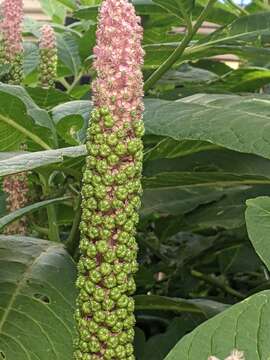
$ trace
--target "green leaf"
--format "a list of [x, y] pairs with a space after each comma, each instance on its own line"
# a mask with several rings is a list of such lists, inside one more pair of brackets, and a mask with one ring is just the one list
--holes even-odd
[[53, 164], [59, 163], [63, 162], [65, 158], [78, 158], [86, 155], [86, 148], [83, 144], [82, 146], [64, 148], [55, 150], [42, 151], [26, 153], [0, 153], [0, 176], [4, 176], [22, 172], [36, 169]]
[[77, 6], [76, 1], [74, 0], [55, 0], [58, 2], [64, 5], [69, 9], [73, 11], [76, 10]]
[[57, 35], [57, 39], [58, 55], [59, 61], [61, 62], [68, 68], [72, 75], [77, 76], [78, 76], [79, 71], [81, 66], [81, 59], [80, 59], [78, 43], [76, 38], [73, 34], [69, 33], [64, 33], [66, 34]]
[[178, 16], [178, 18], [181, 13], [183, 18], [185, 18], [190, 15], [194, 7], [195, 1], [196, 0], [153, 0], [154, 3], [156, 3], [163, 8], [174, 15]]
[[63, 24], [65, 19], [66, 13], [66, 7], [58, 1], [52, 0], [40, 0], [42, 7], [46, 14], [51, 17], [54, 22], [58, 23]]
[[31, 97], [38, 106], [42, 108], [49, 109], [50, 109], [60, 104], [65, 103], [71, 101], [71, 100], [70, 96], [66, 93], [57, 89], [52, 88], [48, 89], [36, 87], [35, 88], [29, 87], [27, 87], [26, 90]]
[[0, 353], [3, 359], [38, 360], [63, 360], [72, 358], [74, 330], [73, 314], [76, 294], [74, 284], [76, 276], [76, 271], [73, 261], [61, 245], [37, 239], [15, 236], [0, 236], [0, 293]]
[[213, 95], [199, 94], [176, 101], [154, 100], [146, 100], [146, 109], [144, 117], [146, 129], [146, 134], [170, 137], [175, 140], [192, 140], [207, 141], [216, 145], [225, 147], [236, 151], [254, 154], [270, 158], [270, 144], [268, 140], [270, 134], [269, 121], [270, 103], [269, 98], [231, 96], [229, 95]]
[[146, 310], [155, 311], [169, 311], [177, 314], [186, 313], [184, 312], [191, 313], [202, 314], [206, 319], [211, 317], [225, 310], [229, 306], [224, 304], [209, 300], [199, 299], [190, 300], [160, 296], [156, 295], [136, 295], [135, 298], [135, 303], [136, 311], [148, 311]]
[[52, 204], [57, 204], [70, 199], [70, 197], [67, 196], [54, 199], [47, 200], [39, 202], [33, 204], [17, 210], [1, 218], [0, 219], [0, 232], [5, 227], [13, 222], [30, 213]]
[[244, 351], [246, 360], [267, 360], [270, 350], [270, 344], [266, 335], [270, 332], [270, 327], [268, 319], [270, 312], [270, 291], [266, 291], [257, 294], [232, 307], [204, 323], [182, 339], [178, 343], [164, 360], [177, 360], [181, 359], [190, 360], [206, 359], [212, 355], [224, 360], [234, 348]]
[[47, 112], [39, 108], [33, 101], [26, 91], [23, 87], [3, 84], [0, 84], [0, 99], [1, 103], [0, 112], [0, 151], [16, 150], [21, 143], [27, 139], [32, 141], [40, 148], [49, 149], [53, 146], [54, 140], [54, 125]]
[[256, 198], [247, 200], [246, 221], [247, 229], [249, 237], [256, 251], [269, 270], [270, 270], [270, 254], [269, 237], [270, 215], [270, 196], [262, 196]]

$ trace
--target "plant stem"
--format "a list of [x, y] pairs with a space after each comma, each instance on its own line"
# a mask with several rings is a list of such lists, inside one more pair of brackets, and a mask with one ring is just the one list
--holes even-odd
[[187, 33], [180, 44], [175, 50], [161, 66], [146, 80], [144, 87], [146, 94], [160, 78], [166, 73], [179, 58], [183, 53], [188, 45], [203, 23], [208, 14], [209, 11], [217, 0], [209, 0], [209, 2], [201, 13], [197, 20], [192, 29], [188, 30]]
[[69, 253], [73, 256], [77, 248], [79, 241], [79, 226], [81, 218], [81, 196], [79, 195], [76, 200], [74, 211], [75, 211], [75, 215], [70, 233], [68, 238], [66, 242], [66, 247]]
[[191, 273], [192, 276], [218, 287], [226, 292], [231, 295], [235, 297], [240, 299], [244, 299], [245, 297], [243, 294], [234, 289], [220, 281], [216, 278], [212, 276], [207, 275], [199, 272], [195, 270], [192, 270]]
[[247, 16], [245, 15], [249, 15], [249, 13], [243, 8], [237, 4], [232, 0], [226, 0], [228, 3], [230, 5], [239, 11], [241, 14]]
[[[48, 223], [49, 227], [48, 237], [50, 241], [59, 242], [60, 242], [59, 228], [58, 228], [56, 211], [55, 209], [55, 205], [48, 205], [47, 208]], [[40, 174], [40, 177], [44, 196], [47, 197], [50, 195], [50, 186], [48, 180], [48, 178], [46, 178]]]

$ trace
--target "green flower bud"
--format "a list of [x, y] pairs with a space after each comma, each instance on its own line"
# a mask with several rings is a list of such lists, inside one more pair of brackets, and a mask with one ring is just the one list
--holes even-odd
[[110, 331], [106, 328], [102, 327], [98, 330], [97, 335], [98, 339], [103, 342], [108, 341], [108, 340], [110, 336]]

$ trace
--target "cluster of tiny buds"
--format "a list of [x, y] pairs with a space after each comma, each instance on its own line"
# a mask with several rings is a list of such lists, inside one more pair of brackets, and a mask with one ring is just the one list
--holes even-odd
[[23, 0], [4, 0], [2, 6], [2, 20], [0, 24], [1, 36], [1, 58], [2, 62], [10, 66], [9, 74], [7, 78], [8, 82], [12, 84], [20, 84], [22, 80], [23, 76], [23, 52], [22, 33], [23, 7]]
[[[21, 173], [13, 175], [6, 176], [3, 181], [3, 190], [7, 196], [6, 202], [7, 204], [7, 211], [11, 212], [15, 211], [21, 208], [25, 207], [28, 201], [28, 191], [29, 191], [27, 173]], [[16, 234], [26, 235], [27, 227], [26, 220], [23, 218], [19, 220], [6, 227], [4, 232], [9, 235]]]
[[140, 196], [142, 191], [140, 177], [141, 177], [143, 148], [141, 138], [144, 132], [143, 122], [136, 120], [129, 126], [114, 130], [115, 120], [108, 108], [95, 109], [92, 113], [87, 142], [88, 155], [86, 161], [86, 169], [83, 176], [82, 201], [81, 240], [80, 245], [81, 257], [78, 264], [78, 271], [77, 286], [80, 291], [77, 301], [76, 321], [80, 336], [75, 345], [76, 349], [75, 360], [109, 359], [124, 359], [131, 360], [135, 359], [133, 353], [134, 323], [134, 300], [129, 296], [135, 292], [135, 282], [132, 275], [137, 271], [137, 245], [135, 237], [136, 227], [139, 220], [138, 211], [141, 203]]
[[47, 24], [42, 26], [41, 31], [41, 36], [39, 44], [40, 60], [40, 82], [42, 87], [48, 88], [53, 87], [57, 74], [57, 64], [58, 60], [57, 53], [56, 38], [55, 33], [51, 25]]
[[[227, 356], [225, 360], [245, 360], [244, 353], [241, 351], [235, 350], [234, 349], [228, 357]], [[211, 356], [207, 359], [210, 360], [220, 360], [220, 359], [214, 356]]]

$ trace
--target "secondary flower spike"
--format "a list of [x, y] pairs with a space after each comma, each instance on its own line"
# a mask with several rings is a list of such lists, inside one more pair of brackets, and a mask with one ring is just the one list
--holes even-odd
[[95, 57], [94, 66], [97, 76], [92, 85], [94, 106], [88, 131], [87, 142], [88, 154], [83, 178], [82, 197], [81, 239], [80, 244], [81, 257], [78, 264], [78, 275], [77, 284], [79, 292], [75, 317], [78, 331], [78, 338], [76, 342], [74, 358], [78, 360], [120, 359], [135, 360], [133, 352], [134, 324], [134, 301], [131, 296], [135, 290], [135, 284], [133, 276], [137, 269], [137, 259], [136, 226], [139, 220], [138, 211], [140, 204], [143, 149], [141, 138], [145, 132], [142, 120], [143, 106], [143, 81], [141, 69], [144, 53], [141, 46], [143, 31], [133, 6], [126, 0], [104, 0], [100, 8], [97, 35], [97, 42], [94, 52]]
[[1, 57], [3, 62], [11, 66], [9, 74], [8, 82], [15, 84], [20, 84], [23, 76], [23, 70], [22, 66], [23, 60], [22, 29], [23, 13], [23, 0], [4, 0], [2, 4], [2, 21], [0, 26], [1, 34]]
[[[7, 205], [7, 209], [9, 212], [13, 212], [22, 208], [26, 206], [28, 201], [28, 191], [29, 191], [27, 173], [19, 173], [21, 174], [10, 175], [4, 178], [3, 183], [3, 189], [7, 197], [6, 201]], [[14, 234], [18, 234], [25, 235], [27, 231], [27, 227], [25, 219], [21, 218], [20, 220], [16, 221], [8, 226], [4, 230], [5, 234], [11, 235]]]
[[42, 87], [49, 88], [54, 86], [54, 82], [56, 78], [57, 74], [57, 53], [56, 38], [55, 33], [51, 25], [45, 24], [41, 29], [41, 36], [39, 45], [40, 59], [40, 82]]

